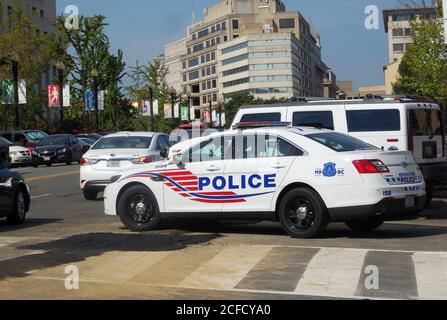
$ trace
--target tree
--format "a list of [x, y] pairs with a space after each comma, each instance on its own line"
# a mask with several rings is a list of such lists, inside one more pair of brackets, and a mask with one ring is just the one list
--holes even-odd
[[[58, 45], [58, 40], [56, 35], [43, 33], [38, 31], [38, 27], [34, 22], [32, 14], [27, 14], [17, 2], [12, 4], [6, 19], [0, 19], [0, 81], [12, 78], [11, 69], [11, 60], [18, 61], [19, 67], [19, 77], [27, 82], [27, 103], [26, 107], [20, 107], [20, 115], [23, 128], [28, 128], [33, 126], [35, 122], [43, 118], [46, 100], [46, 95], [37, 91], [39, 82], [41, 75], [50, 68], [50, 62], [56, 57], [56, 49]], [[5, 129], [13, 123], [14, 113], [9, 106], [0, 105], [0, 113], [3, 115], [0, 118], [0, 126]], [[0, 16], [4, 17], [3, 10], [0, 3]]]
[[414, 44], [408, 48], [403, 57], [399, 70], [400, 77], [394, 85], [395, 92], [399, 94], [413, 94], [433, 97], [438, 102], [445, 105], [447, 101], [447, 46], [444, 42], [443, 29], [442, 22], [435, 20], [424, 20], [412, 23], [412, 27], [415, 31]]

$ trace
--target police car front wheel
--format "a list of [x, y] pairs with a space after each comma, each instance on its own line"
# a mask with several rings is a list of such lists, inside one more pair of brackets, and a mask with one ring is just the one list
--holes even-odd
[[325, 229], [329, 221], [326, 208], [319, 196], [312, 190], [305, 188], [298, 188], [288, 192], [281, 201], [279, 208], [279, 218], [284, 229], [289, 235], [295, 238], [311, 238], [316, 236]]
[[118, 201], [118, 214], [123, 224], [130, 230], [138, 232], [152, 230], [157, 227], [160, 221], [160, 214], [156, 199], [152, 192], [147, 188], [143, 186], [133, 186], [125, 191]]

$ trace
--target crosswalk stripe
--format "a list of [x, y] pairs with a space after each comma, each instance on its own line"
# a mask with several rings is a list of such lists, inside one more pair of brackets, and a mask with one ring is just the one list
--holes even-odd
[[28, 238], [10, 237], [0, 237], [0, 248], [2, 248], [18, 243], [26, 240]]
[[177, 285], [198, 268], [213, 258], [221, 251], [221, 247], [214, 247], [202, 246], [198, 247], [188, 248], [184, 250], [172, 252], [169, 256], [165, 257], [142, 272], [136, 275], [129, 280], [130, 282], [154, 285]]
[[259, 262], [237, 286], [236, 289], [266, 291], [272, 291], [293, 292], [298, 282], [301, 278], [305, 271], [309, 262], [319, 250], [306, 248], [302, 249], [296, 248], [280, 247], [276, 247]]
[[[411, 253], [369, 251], [366, 256], [362, 270], [363, 270], [358, 288], [357, 295], [362, 297], [397, 299], [416, 299], [418, 294], [413, 262]], [[379, 288], [370, 285], [375, 283]], [[378, 276], [376, 280], [372, 276]], [[374, 274], [370, 271], [379, 272]], [[373, 267], [373, 269], [368, 269], [368, 267]]]
[[414, 264], [419, 296], [420, 299], [432, 299], [447, 300], [447, 253], [443, 252], [437, 253], [431, 253], [417, 252], [412, 256]]
[[225, 290], [232, 289], [246, 276], [248, 272], [266, 256], [272, 248], [271, 246], [255, 246], [240, 246], [225, 248], [212, 259], [197, 269], [179, 284], [180, 287], [187, 287], [191, 288]]
[[324, 248], [319, 251], [310, 262], [302, 278], [298, 283], [295, 293], [302, 295], [321, 296], [334, 296], [342, 298], [353, 298], [356, 292], [361, 274], [362, 268], [367, 251], [368, 250], [337, 248]]

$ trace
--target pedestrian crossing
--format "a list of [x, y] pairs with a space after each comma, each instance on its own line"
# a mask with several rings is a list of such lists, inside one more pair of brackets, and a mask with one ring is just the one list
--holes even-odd
[[[337, 298], [406, 299], [447, 299], [447, 252], [417, 252], [376, 250], [329, 247], [322, 248], [291, 246], [259, 245], [193, 245], [180, 250], [160, 251], [153, 251], [149, 248], [145, 251], [107, 251], [94, 255], [76, 253], [72, 262], [62, 265], [53, 265], [49, 260], [45, 267], [32, 271], [28, 276], [43, 279], [61, 280], [61, 287], [66, 276], [66, 267], [72, 265], [78, 268], [82, 291], [82, 282], [126, 284], [126, 288], [137, 286], [164, 286], [173, 288], [226, 291], [230, 297], [232, 292], [248, 292]], [[377, 268], [378, 274], [377, 288], [370, 288], [365, 284], [371, 281], [370, 266]], [[13, 245], [17, 239], [0, 239], [0, 248]], [[0, 260], [0, 271], [3, 264]]]

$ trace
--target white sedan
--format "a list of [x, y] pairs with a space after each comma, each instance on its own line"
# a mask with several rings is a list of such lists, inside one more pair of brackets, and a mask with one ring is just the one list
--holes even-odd
[[359, 231], [371, 231], [381, 226], [389, 216], [396, 215], [403, 219], [406, 213], [413, 213], [423, 210], [426, 199], [425, 183], [422, 174], [411, 153], [395, 151], [384, 152], [369, 144], [344, 134], [319, 129], [282, 127], [252, 128], [253, 123], [239, 126], [238, 130], [221, 133], [180, 143], [171, 148], [169, 158], [161, 162], [146, 165], [114, 175], [105, 191], [105, 214], [118, 215], [125, 226], [134, 231], [144, 231], [156, 228], [160, 221], [167, 218], [248, 219], [280, 221], [285, 231], [293, 237], [308, 238], [316, 236], [331, 222], [345, 222], [353, 229]]
[[80, 187], [86, 200], [95, 200], [98, 193], [103, 191], [108, 183], [111, 177], [125, 170], [144, 165], [161, 159], [160, 152], [163, 150], [168, 150], [170, 146], [168, 135], [161, 133], [135, 132], [120, 132], [103, 137], [96, 142], [82, 158], [80, 162], [81, 166], [80, 171]]
[[11, 165], [14, 166], [31, 165], [32, 161], [32, 152], [28, 149], [24, 147], [18, 146], [10, 146], [9, 151], [10, 149], [10, 153], [9, 153], [11, 161]]

